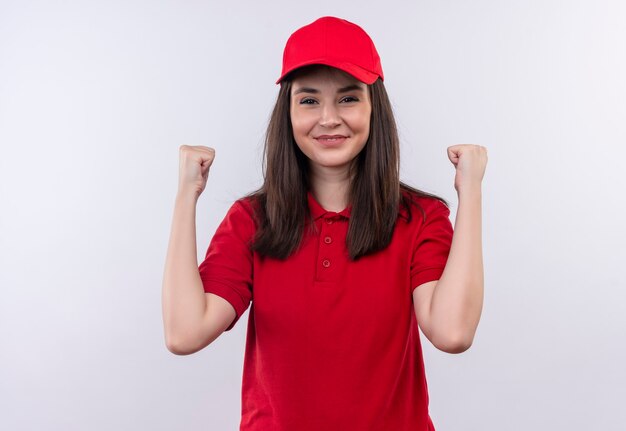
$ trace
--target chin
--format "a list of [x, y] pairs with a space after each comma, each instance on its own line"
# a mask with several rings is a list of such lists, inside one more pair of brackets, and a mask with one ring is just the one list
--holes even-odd
[[350, 160], [344, 159], [340, 159], [342, 160], [322, 160], [312, 161], [310, 162], [314, 164], [321, 167], [332, 168], [340, 168], [349, 166]]

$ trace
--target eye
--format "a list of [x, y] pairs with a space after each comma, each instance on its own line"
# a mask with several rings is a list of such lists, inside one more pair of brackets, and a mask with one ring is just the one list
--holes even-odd
[[355, 97], [351, 96], [346, 96], [346, 97], [341, 100], [344, 101], [350, 102], [354, 101], [358, 101], [359, 100]]
[[305, 98], [300, 101], [300, 104], [312, 104], [316, 102], [314, 99], [309, 98]]

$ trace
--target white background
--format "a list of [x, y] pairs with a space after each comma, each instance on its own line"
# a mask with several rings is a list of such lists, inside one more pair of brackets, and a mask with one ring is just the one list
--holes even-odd
[[217, 154], [197, 210], [198, 259], [202, 260], [215, 229], [234, 200], [260, 186], [263, 136], [277, 92], [284, 43], [293, 31], [323, 15], [335, 15], [357, 23], [372, 35], [382, 59], [386, 85], [397, 116], [402, 142], [402, 181], [450, 200], [453, 223], [458, 203], [446, 147], [463, 142], [487, 146], [489, 159], [483, 185], [484, 310], [473, 346], [460, 356], [439, 352], [422, 336], [433, 418], [437, 431], [476, 430], [623, 430], [626, 425], [625, 332], [626, 215], [624, 169], [626, 149], [626, 3], [622, 1], [315, 1], [223, 1], [0, 1], [0, 429], [12, 430], [236, 430], [239, 426], [241, 377], [248, 310], [235, 327], [204, 350], [189, 356], [175, 356], [165, 348], [161, 310], [161, 285], [178, 177], [178, 151], [181, 144], [212, 146]]

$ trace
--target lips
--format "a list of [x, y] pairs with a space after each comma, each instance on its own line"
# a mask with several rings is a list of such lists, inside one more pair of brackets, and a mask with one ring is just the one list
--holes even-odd
[[347, 137], [343, 135], [322, 135], [315, 138], [316, 139], [317, 139], [320, 144], [328, 146], [329, 145], [335, 145], [344, 142]]

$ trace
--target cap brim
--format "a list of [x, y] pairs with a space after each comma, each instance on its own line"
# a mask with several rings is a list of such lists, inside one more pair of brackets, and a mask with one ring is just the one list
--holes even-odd
[[358, 80], [369, 85], [373, 84], [379, 77], [379, 75], [368, 71], [358, 66], [351, 63], [341, 62], [336, 62], [320, 59], [318, 60], [311, 60], [297, 65], [284, 72], [276, 82], [278, 84], [288, 75], [294, 71], [302, 67], [315, 64], [327, 65], [341, 70], [349, 74]]

